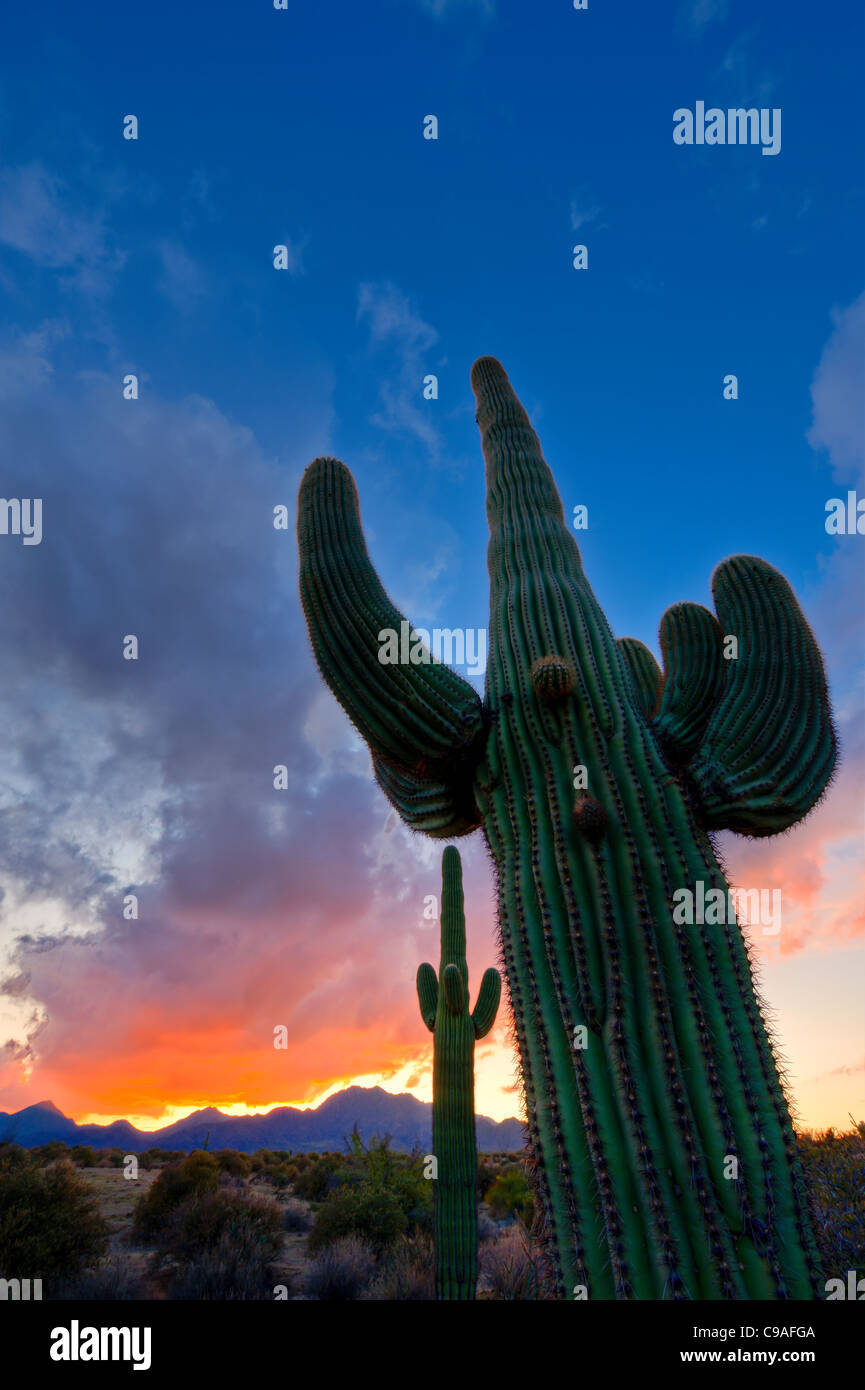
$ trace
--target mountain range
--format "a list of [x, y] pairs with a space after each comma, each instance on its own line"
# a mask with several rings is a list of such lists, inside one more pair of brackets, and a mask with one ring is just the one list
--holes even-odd
[[[121, 1147], [125, 1152], [136, 1153], [152, 1147], [187, 1151], [207, 1145], [211, 1150], [227, 1148], [250, 1153], [262, 1148], [302, 1151], [344, 1150], [346, 1137], [355, 1124], [365, 1141], [388, 1134], [393, 1149], [405, 1152], [415, 1147], [430, 1151], [432, 1131], [432, 1105], [405, 1093], [391, 1094], [378, 1087], [368, 1088], [353, 1086], [334, 1094], [312, 1111], [280, 1106], [262, 1115], [228, 1116], [213, 1108], [205, 1108], [159, 1130], [140, 1131], [124, 1119], [107, 1125], [79, 1124], [68, 1118], [50, 1101], [40, 1102], [14, 1113], [0, 1112], [0, 1139], [30, 1147], [58, 1140], [101, 1148]], [[526, 1140], [524, 1126], [517, 1118], [498, 1122], [480, 1115], [476, 1121], [478, 1147], [481, 1152], [514, 1152], [522, 1149]]]

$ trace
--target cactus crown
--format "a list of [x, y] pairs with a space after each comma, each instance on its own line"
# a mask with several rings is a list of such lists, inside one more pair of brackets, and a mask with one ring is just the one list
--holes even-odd
[[[806, 815], [826, 789], [834, 767], [836, 747], [822, 657], [788, 583], [766, 560], [737, 555], [719, 565], [711, 581], [717, 617], [697, 603], [677, 603], [661, 617], [662, 672], [644, 644], [627, 637], [619, 640], [617, 667], [603, 676], [623, 684], [673, 767], [688, 770], [695, 809], [704, 827], [758, 836], [782, 832]], [[348, 469], [335, 458], [318, 458], [306, 469], [299, 492], [298, 527], [301, 595], [316, 658], [329, 685], [372, 750], [375, 773], [383, 791], [409, 825], [440, 839], [472, 832], [483, 821], [472, 784], [484, 756], [489, 720], [473, 687], [444, 665], [381, 665], [377, 635], [385, 627], [400, 632], [404, 616], [390, 603], [370, 562], [361, 528], [357, 491]], [[491, 574], [494, 584], [510, 584], [508, 562], [531, 552], [548, 589], [563, 573], [581, 585], [592, 620], [607, 624], [585, 582], [576, 541], [566, 527], [559, 497], [536, 436], [498, 361], [481, 357], [471, 370], [487, 466]], [[571, 698], [587, 701], [594, 718], [605, 721], [604, 700], [587, 685], [603, 673], [586, 670], [586, 650], [564, 634], [557, 650], [551, 643], [533, 658], [530, 683], [539, 701], [550, 704]], [[736, 637], [737, 656], [724, 660], [725, 637]]]
[[433, 967], [425, 962], [418, 969], [417, 989], [421, 1015], [430, 1031], [434, 1032], [442, 1001], [451, 1014], [470, 1016], [474, 1038], [481, 1039], [491, 1030], [497, 1013], [501, 991], [501, 979], [498, 971], [491, 967], [486, 970], [482, 979], [475, 1008], [469, 1015], [469, 985], [466, 955], [466, 934], [461, 859], [455, 847], [446, 846], [442, 861], [441, 942], [440, 965], [438, 979]]

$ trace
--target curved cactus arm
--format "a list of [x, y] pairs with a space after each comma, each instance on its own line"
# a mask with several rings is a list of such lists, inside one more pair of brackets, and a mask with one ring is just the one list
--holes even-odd
[[[421, 781], [428, 778], [446, 788], [453, 782], [458, 798], [465, 800], [468, 771], [481, 756], [486, 730], [481, 701], [471, 685], [432, 657], [388, 598], [369, 559], [361, 525], [357, 492], [349, 470], [338, 459], [318, 458], [305, 470], [297, 499], [301, 598], [316, 660], [328, 685], [380, 762], [378, 772], [385, 764]], [[398, 809], [402, 811], [398, 789], [384, 785]], [[395, 634], [389, 642], [382, 634]]]
[[646, 718], [651, 720], [656, 712], [662, 685], [662, 674], [654, 655], [641, 641], [628, 637], [618, 639], [618, 645], [624, 657], [637, 698], [639, 708]]
[[472, 1017], [476, 1039], [480, 1040], [487, 1035], [494, 1024], [499, 1005], [501, 993], [501, 978], [497, 969], [490, 967], [484, 973]]
[[713, 576], [713, 593], [722, 631], [738, 638], [738, 656], [725, 662], [722, 691], [691, 772], [701, 797], [704, 821], [709, 829], [727, 828], [745, 835], [762, 836], [784, 831], [805, 816], [821, 797], [832, 776], [837, 752], [822, 656], [787, 580], [767, 562], [751, 556], [735, 556], [719, 565]]
[[460, 837], [478, 828], [480, 821], [472, 789], [474, 762], [471, 757], [454, 759], [445, 778], [419, 775], [397, 764], [391, 764], [373, 753], [373, 767], [377, 782], [391, 803], [411, 829], [438, 839]]
[[422, 1018], [429, 1031], [434, 1031], [436, 1017], [438, 1006], [438, 982], [434, 968], [431, 964], [425, 962], [419, 966], [416, 979], [417, 994]]
[[459, 1015], [467, 1009], [467, 1000], [466, 989], [462, 974], [458, 966], [454, 964], [450, 964], [445, 967], [442, 977], [442, 991], [445, 1003], [452, 1014]]
[[659, 636], [664, 662], [664, 681], [654, 726], [666, 751], [675, 763], [688, 764], [696, 753], [721, 693], [724, 678], [723, 633], [717, 618], [706, 608], [696, 603], [684, 602], [673, 605], [665, 612], [660, 623]]

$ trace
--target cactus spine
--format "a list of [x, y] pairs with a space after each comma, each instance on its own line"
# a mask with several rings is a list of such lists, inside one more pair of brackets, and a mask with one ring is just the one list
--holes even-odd
[[444, 851], [442, 865], [441, 954], [438, 978], [432, 965], [423, 963], [417, 971], [417, 990], [421, 1017], [434, 1036], [433, 1102], [433, 1151], [437, 1164], [434, 1194], [437, 1297], [442, 1300], [474, 1300], [478, 1274], [477, 1235], [477, 1153], [474, 1102], [474, 1046], [494, 1025], [502, 987], [498, 971], [491, 967], [484, 973], [474, 1011], [470, 1012], [461, 862], [458, 851], [450, 845]]
[[[725, 827], [749, 835], [772, 835], [796, 824], [824, 794], [837, 753], [821, 656], [787, 581], [764, 560], [739, 555], [719, 565], [712, 580], [717, 617], [695, 603], [676, 604], [661, 620], [664, 673], [641, 642], [614, 637], [589, 585], [537, 437], [499, 362], [482, 357], [471, 370], [487, 473], [491, 602], [486, 694], [483, 707], [468, 684], [437, 664], [384, 666], [377, 660], [379, 629], [402, 621], [382, 591], [364, 546], [354, 485], [345, 466], [330, 458], [311, 463], [300, 487], [298, 524], [301, 594], [318, 663], [331, 688], [371, 747], [378, 782], [410, 827], [446, 838], [483, 826], [497, 869], [502, 950], [520, 1053], [535, 1187], [562, 1297], [581, 1284], [592, 1299], [783, 1299], [816, 1297], [821, 1278], [793, 1128], [739, 925], [728, 911], [690, 926], [673, 906], [681, 889], [730, 902], [709, 833]], [[724, 641], [737, 638], [738, 659], [724, 660]], [[571, 775], [576, 764], [586, 769], [582, 787]]]

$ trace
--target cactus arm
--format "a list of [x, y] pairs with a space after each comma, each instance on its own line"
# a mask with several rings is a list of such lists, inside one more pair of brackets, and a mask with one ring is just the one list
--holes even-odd
[[471, 784], [475, 764], [470, 756], [462, 762], [456, 757], [445, 777], [418, 775], [400, 765], [389, 764], [373, 753], [373, 768], [379, 785], [406, 824], [412, 829], [439, 839], [463, 836], [477, 828], [479, 821]]
[[694, 603], [679, 603], [668, 609], [662, 617], [659, 634], [664, 663], [664, 682], [654, 727], [665, 750], [675, 763], [684, 764], [690, 762], [699, 745], [719, 696], [724, 676], [723, 634], [717, 619], [706, 608]]
[[744, 835], [763, 836], [782, 832], [804, 817], [822, 796], [832, 776], [837, 752], [822, 656], [787, 580], [766, 561], [742, 554], [720, 564], [713, 575], [713, 596], [723, 632], [738, 636], [738, 659], [725, 662], [724, 685], [698, 754], [690, 770], [701, 797], [704, 822], [711, 829], [727, 828]]
[[488, 1034], [494, 1024], [499, 1005], [501, 993], [501, 978], [497, 969], [490, 967], [484, 973], [472, 1017], [476, 1039], [480, 1040]]
[[449, 964], [445, 968], [442, 978], [442, 991], [445, 1003], [452, 1014], [459, 1015], [465, 1011], [467, 1006], [466, 990], [459, 967], [455, 964]]
[[435, 971], [431, 964], [423, 963], [418, 968], [416, 984], [421, 1016], [428, 1029], [434, 1031], [436, 1017], [438, 1005], [438, 983]]
[[652, 719], [656, 711], [662, 684], [662, 674], [657, 662], [649, 649], [637, 639], [626, 637], [618, 640], [618, 645], [625, 659], [635, 691], [639, 707], [647, 719]]
[[[468, 788], [486, 732], [481, 702], [473, 687], [441, 663], [381, 662], [381, 633], [388, 631], [402, 637], [404, 619], [388, 598], [369, 559], [362, 530], [356, 488], [348, 470], [336, 459], [318, 458], [305, 470], [298, 497], [298, 533], [301, 599], [316, 660], [328, 685], [376, 756], [379, 782], [401, 812], [401, 802], [415, 802], [419, 794], [437, 789], [440, 802], [451, 796], [454, 833], [464, 833], [473, 816]], [[406, 655], [423, 653], [408, 640]], [[400, 774], [409, 781], [405, 790], [398, 785]], [[447, 821], [447, 813], [439, 806], [436, 816]]]

